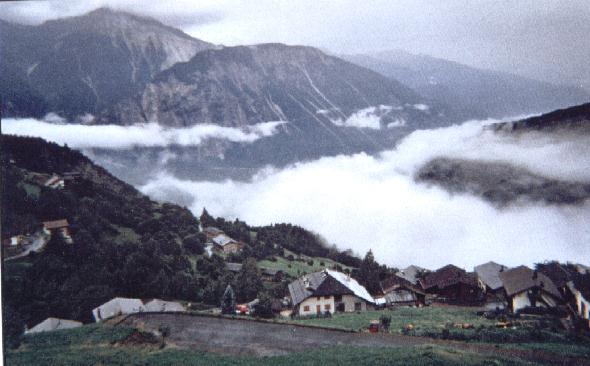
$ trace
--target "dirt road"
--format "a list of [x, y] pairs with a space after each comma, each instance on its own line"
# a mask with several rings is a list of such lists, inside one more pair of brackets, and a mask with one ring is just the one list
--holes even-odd
[[396, 335], [347, 332], [322, 328], [314, 328], [296, 325], [271, 323], [237, 319], [232, 319], [177, 313], [139, 313], [127, 316], [118, 323], [149, 331], [157, 330], [164, 325], [170, 330], [166, 342], [181, 348], [192, 348], [212, 352], [236, 355], [270, 356], [304, 351], [321, 347], [340, 346], [399, 347], [432, 344], [485, 354], [490, 354], [556, 365], [590, 365], [588, 360], [564, 357], [550, 353], [536, 351], [499, 349], [493, 345], [437, 340], [427, 338]]

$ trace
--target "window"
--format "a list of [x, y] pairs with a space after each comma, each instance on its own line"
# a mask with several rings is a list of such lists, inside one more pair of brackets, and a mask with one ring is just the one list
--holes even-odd
[[321, 300], [321, 296], [317, 296], [317, 298], [316, 298], [318, 301]]
[[326, 304], [325, 303], [324, 308], [326, 311], [330, 311], [331, 310], [331, 306], [330, 304]]
[[362, 307], [362, 303], [358, 302], [357, 301], [354, 305], [354, 310], [356, 311], [360, 311]]
[[310, 311], [310, 307], [307, 305], [305, 306], [304, 306], [303, 310], [306, 312]]
[[336, 302], [341, 302], [342, 300], [342, 295], [336, 295], [335, 294], [334, 299]]

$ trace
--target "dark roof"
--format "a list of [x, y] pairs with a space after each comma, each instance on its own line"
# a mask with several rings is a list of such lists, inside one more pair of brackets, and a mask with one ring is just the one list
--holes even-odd
[[551, 262], [547, 263], [539, 264], [537, 267], [538, 272], [542, 273], [546, 276], [550, 278], [556, 286], [561, 288], [566, 286], [567, 282], [571, 281], [574, 277], [576, 273], [575, 271], [570, 271], [564, 266], [558, 262]]
[[289, 290], [293, 305], [297, 305], [309, 297], [316, 296], [351, 295], [353, 295], [366, 301], [373, 303], [374, 300], [364, 287], [360, 285], [357, 281], [343, 273], [330, 270], [325, 270], [316, 272], [303, 276], [289, 284]]
[[474, 273], [468, 273], [464, 270], [453, 265], [449, 264], [429, 274], [422, 280], [420, 282], [424, 290], [436, 287], [440, 289], [460, 283], [466, 284], [475, 287], [477, 286], [477, 280]]
[[503, 285], [499, 275], [500, 272], [506, 270], [507, 267], [491, 261], [484, 264], [479, 265], [474, 268], [475, 272], [480, 280], [488, 287], [493, 290], [496, 290], [503, 287]]
[[315, 272], [301, 277], [289, 284], [288, 287], [291, 298], [293, 305], [297, 305], [307, 298], [313, 295], [315, 291], [328, 275], [325, 272], [321, 271], [319, 272]]
[[590, 301], [590, 273], [586, 273], [586, 274], [576, 276], [573, 281], [573, 285], [582, 295], [587, 301]]
[[405, 289], [422, 294], [425, 292], [415, 286], [409, 281], [406, 279], [396, 275], [393, 275], [380, 282], [381, 288], [384, 294], [398, 289]]
[[533, 288], [541, 288], [546, 292], [554, 296], [559, 299], [561, 299], [561, 294], [553, 282], [546, 276], [525, 266], [521, 266], [501, 272], [499, 275], [504, 285], [507, 295], [511, 296]]
[[43, 222], [44, 227], [49, 230], [53, 229], [57, 229], [70, 226], [69, 225], [67, 219], [63, 219], [61, 220], [49, 221]]

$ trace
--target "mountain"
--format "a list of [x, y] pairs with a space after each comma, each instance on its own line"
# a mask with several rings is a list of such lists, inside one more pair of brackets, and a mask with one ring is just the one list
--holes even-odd
[[[452, 193], [467, 193], [479, 196], [493, 204], [502, 207], [525, 200], [554, 205], [580, 205], [590, 201], [590, 181], [583, 177], [569, 177], [564, 174], [558, 177], [548, 177], [532, 172], [525, 167], [506, 161], [499, 162], [438, 157], [428, 162], [418, 170], [415, 176], [416, 181], [439, 186]], [[539, 144], [549, 149], [552, 143], [565, 142], [570, 150], [584, 152], [590, 139], [590, 103], [556, 111], [539, 116], [516, 121], [487, 125], [484, 132], [494, 134], [497, 139], [508, 139], [526, 144]]]
[[4, 116], [31, 116], [38, 117], [48, 112], [55, 112], [71, 120], [87, 113], [94, 114], [130, 94], [148, 82], [154, 75], [178, 62], [187, 61], [199, 51], [215, 47], [211, 44], [191, 37], [182, 32], [151, 19], [105, 8], [100, 8], [85, 15], [48, 21], [38, 26], [27, 26], [0, 21], [0, 48], [2, 55], [0, 66], [2, 77], [0, 91], [3, 100], [2, 111]]
[[590, 101], [590, 93], [581, 88], [563, 85], [556, 85], [502, 72], [478, 69], [458, 63], [423, 55], [416, 55], [401, 51], [386, 51], [378, 53], [342, 56], [343, 58], [397, 80], [407, 85], [422, 95], [452, 107], [454, 113], [463, 119], [482, 118], [493, 118], [546, 112], [556, 109]]

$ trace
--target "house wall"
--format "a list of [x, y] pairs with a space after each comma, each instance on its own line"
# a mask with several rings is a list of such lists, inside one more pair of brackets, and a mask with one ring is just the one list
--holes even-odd
[[513, 312], [515, 312], [521, 309], [531, 306], [531, 305], [528, 294], [526, 291], [515, 295], [512, 298], [512, 308]]
[[237, 243], [231, 243], [229, 244], [228, 244], [223, 247], [223, 251], [226, 253], [235, 253], [241, 250], [241, 245]]
[[582, 318], [586, 319], [590, 319], [590, 301], [588, 301], [584, 299], [579, 291], [578, 290], [575, 294], [578, 313]]
[[[314, 296], [307, 299], [300, 303], [298, 307], [298, 315], [313, 315], [317, 314], [317, 305], [320, 305], [320, 312], [323, 313], [327, 312], [334, 313], [335, 311], [334, 296], [322, 296], [318, 298]], [[325, 306], [329, 305], [330, 309], [326, 311]], [[310, 309], [306, 310], [305, 309], [307, 305]]]
[[352, 312], [357, 311], [359, 310], [355, 309], [355, 304], [360, 303], [360, 311], [364, 311], [368, 310], [366, 301], [356, 296], [352, 295], [343, 295], [342, 298], [342, 303], [344, 303], [344, 311], [347, 312]]

